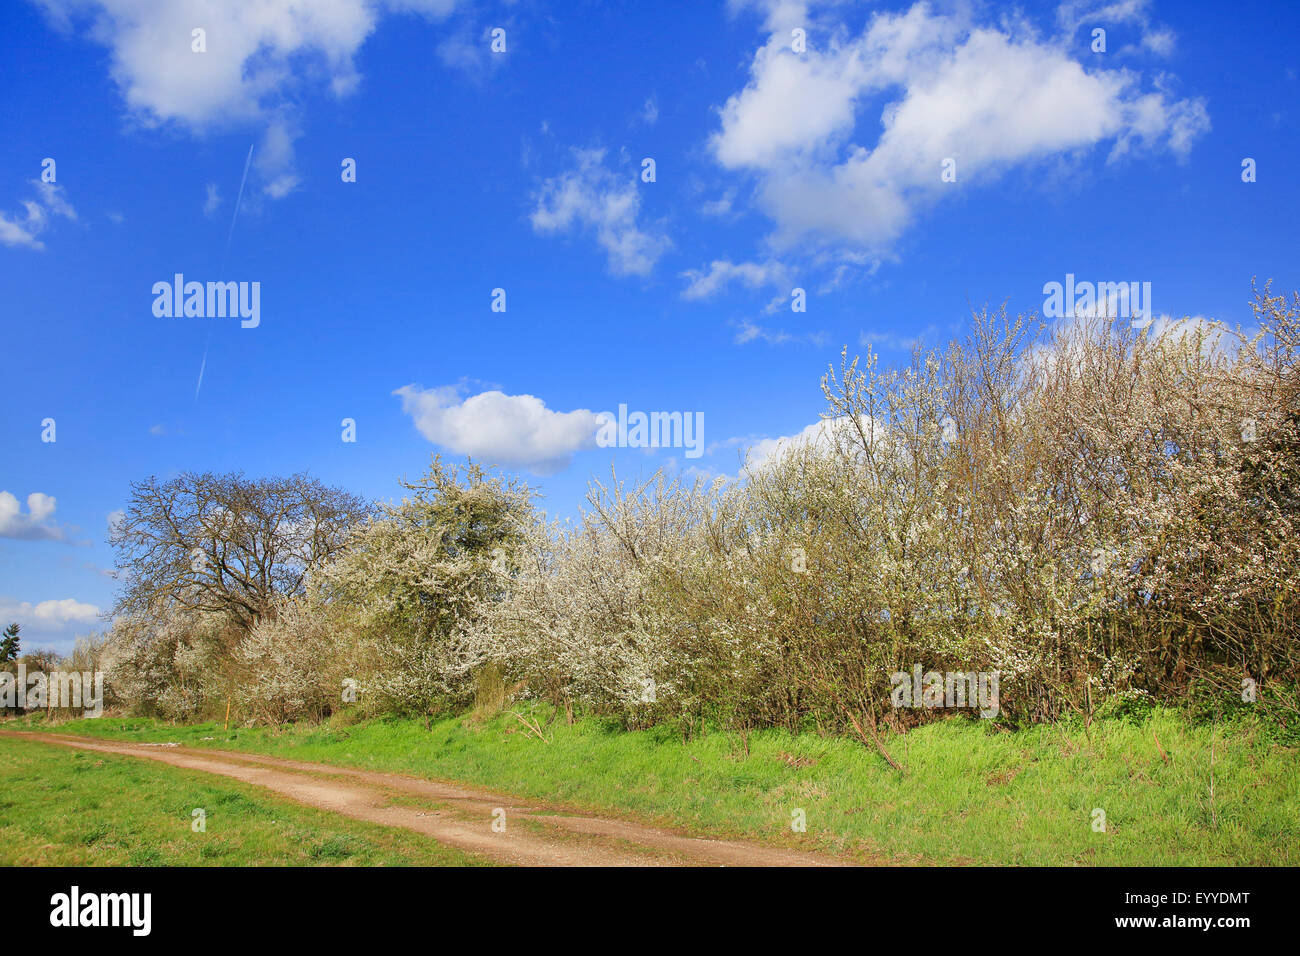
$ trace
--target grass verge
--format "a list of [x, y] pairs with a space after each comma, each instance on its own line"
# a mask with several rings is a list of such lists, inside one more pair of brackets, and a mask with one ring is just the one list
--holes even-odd
[[[1248, 718], [1215, 725], [1194, 723], [1169, 710], [1093, 722], [1090, 728], [1065, 722], [1010, 732], [980, 722], [956, 719], [937, 722], [885, 742], [906, 772], [892, 771], [876, 753], [849, 739], [768, 731], [750, 734], [747, 754], [738, 735], [714, 732], [684, 742], [668, 727], [626, 733], [595, 719], [551, 723], [544, 743], [508, 713], [492, 719], [386, 720], [224, 731], [218, 723], [179, 726], [135, 717], [74, 721], [48, 729], [130, 741], [173, 741], [192, 746], [236, 750], [473, 783], [594, 813], [613, 813], [715, 836], [755, 838], [772, 844], [844, 853], [864, 860], [1025, 865], [1298, 865], [1300, 859], [1300, 772], [1296, 753]], [[1105, 812], [1105, 831], [1096, 829], [1097, 810]], [[792, 830], [800, 810], [807, 832]], [[10, 722], [40, 729], [41, 720]], [[543, 723], [550, 709], [537, 708]]]

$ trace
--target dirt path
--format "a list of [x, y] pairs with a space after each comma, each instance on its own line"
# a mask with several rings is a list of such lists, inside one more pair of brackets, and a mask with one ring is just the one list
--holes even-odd
[[[150, 759], [178, 767], [218, 774], [268, 789], [303, 804], [370, 822], [407, 828], [427, 835], [444, 844], [503, 863], [529, 865], [630, 866], [665, 865], [802, 866], [843, 865], [840, 860], [818, 854], [773, 848], [742, 842], [691, 837], [620, 820], [570, 814], [539, 804], [520, 804], [516, 799], [483, 790], [430, 780], [253, 754], [183, 747], [176, 745], [127, 743], [61, 734], [0, 731], [0, 735], [90, 751]], [[493, 831], [494, 813], [504, 809], [505, 831]]]

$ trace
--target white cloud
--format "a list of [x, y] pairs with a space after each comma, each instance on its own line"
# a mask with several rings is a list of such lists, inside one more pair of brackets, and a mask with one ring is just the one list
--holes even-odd
[[[884, 350], [904, 352], [910, 352], [925, 341], [925, 335], [917, 335], [907, 336], [893, 332], [869, 331], [861, 331], [859, 337], [859, 344], [872, 346]], [[927, 334], [932, 334], [936, 331], [935, 326], [931, 325], [925, 330]]]
[[1146, 333], [1150, 340], [1175, 344], [1185, 342], [1198, 342], [1202, 354], [1207, 357], [1230, 357], [1238, 351], [1242, 344], [1241, 340], [1225, 323], [1202, 316], [1187, 316], [1180, 318], [1161, 313], [1147, 326]]
[[782, 329], [775, 330], [760, 326], [747, 320], [742, 320], [734, 340], [735, 344], [745, 344], [757, 340], [761, 340], [769, 344], [780, 345], [794, 341], [796, 337]]
[[594, 446], [599, 423], [596, 414], [586, 409], [563, 412], [548, 409], [542, 400], [532, 395], [509, 395], [497, 390], [487, 391], [462, 399], [460, 388], [453, 386], [425, 389], [416, 385], [408, 385], [394, 391], [402, 400], [403, 411], [411, 416], [418, 430], [428, 440], [458, 454], [470, 455], [491, 464], [523, 468], [541, 475], [553, 474], [567, 467], [576, 451]]
[[395, 12], [402, 12], [419, 13], [434, 18], [440, 19], [449, 16], [458, 4], [463, 6], [463, 0], [388, 0], [387, 6]]
[[756, 470], [775, 460], [781, 455], [793, 449], [828, 441], [827, 422], [823, 419], [809, 425], [794, 435], [761, 439], [754, 442], [748, 447], [745, 459], [746, 468]]
[[1153, 31], [1145, 34], [1142, 39], [1142, 46], [1163, 57], [1171, 55], [1174, 49], [1176, 40], [1173, 32], [1166, 29]]
[[13, 220], [0, 211], [0, 243], [10, 246], [23, 246], [39, 250], [44, 248], [44, 244], [39, 237], [51, 224], [53, 217], [60, 217], [72, 220], [78, 219], [74, 208], [68, 203], [61, 186], [33, 179], [30, 183], [37, 188], [37, 199], [24, 200], [21, 204], [24, 208], [25, 216]]
[[[1167, 150], [1182, 158], [1210, 125], [1202, 100], [1176, 98], [1163, 74], [1145, 91], [1138, 72], [1076, 61], [1069, 37], [1041, 38], [1025, 21], [1008, 19], [997, 25], [981, 25], [961, 15], [934, 15], [923, 2], [900, 14], [878, 14], [856, 38], [838, 25], [803, 13], [801, 5], [779, 3], [768, 5], [771, 39], [755, 53], [748, 84], [722, 106], [720, 127], [710, 142], [717, 161], [728, 169], [752, 171], [758, 178], [758, 202], [777, 227], [770, 238], [778, 250], [812, 239], [882, 254], [913, 222], [918, 210], [959, 187], [940, 178], [943, 161], [956, 160], [957, 183], [990, 182], [1011, 167], [1112, 143], [1109, 160], [1138, 149]], [[790, 49], [789, 21], [809, 27], [809, 51], [797, 55]], [[1150, 42], [1166, 47], [1173, 37]]]
[[9, 598], [0, 597], [0, 621], [20, 623], [24, 631], [55, 632], [63, 629], [72, 624], [84, 624], [96, 621], [101, 616], [101, 610], [97, 606], [70, 598], [44, 601], [38, 603], [22, 602]]
[[210, 217], [215, 214], [222, 202], [218, 185], [210, 182], [206, 186], [206, 196], [203, 208], [204, 215]]
[[1090, 30], [1099, 27], [1109, 30], [1118, 24], [1137, 26], [1140, 34], [1140, 42], [1112, 52], [1135, 53], [1146, 50], [1160, 56], [1170, 56], [1176, 44], [1176, 37], [1172, 31], [1152, 22], [1149, 13], [1149, 0], [1067, 0], [1057, 9], [1057, 18], [1065, 38], [1073, 38], [1081, 28], [1086, 27]]
[[[286, 118], [296, 93], [308, 83], [322, 83], [340, 97], [356, 89], [359, 79], [353, 59], [385, 11], [418, 13], [435, 20], [451, 14], [455, 0], [259, 0], [255, 3], [214, 0], [38, 0], [55, 24], [69, 30], [83, 27], [87, 36], [110, 50], [110, 72], [134, 121], [149, 127], [175, 122], [196, 133], [231, 125], [254, 124], [268, 128], [263, 147], [274, 158], [260, 162], [264, 193], [275, 199], [288, 193], [298, 181], [293, 169], [292, 126]], [[206, 53], [192, 50], [192, 30], [205, 30]]]
[[480, 76], [493, 63], [494, 55], [490, 53], [488, 45], [478, 36], [465, 29], [446, 38], [439, 43], [436, 52], [443, 65], [462, 71], [470, 76]]
[[1044, 338], [1031, 344], [1020, 360], [1022, 373], [1031, 376], [1047, 373], [1072, 375], [1083, 366], [1088, 344], [1107, 344], [1114, 346], [1130, 325], [1149, 342], [1176, 347], [1185, 344], [1196, 344], [1206, 359], [1231, 359], [1242, 345], [1242, 340], [1222, 322], [1198, 315], [1178, 318], [1162, 313], [1144, 326], [1127, 318], [1116, 318], [1113, 311], [1093, 308], [1057, 319], [1049, 325]]
[[299, 178], [294, 171], [294, 152], [293, 143], [296, 135], [285, 121], [277, 120], [267, 127], [260, 150], [255, 153], [254, 168], [264, 179], [263, 192], [273, 199], [279, 199], [289, 194], [299, 184]]
[[604, 166], [605, 149], [574, 149], [575, 167], [544, 183], [536, 198], [537, 204], [530, 221], [538, 233], [556, 233], [574, 230], [591, 233], [607, 254], [610, 270], [616, 275], [648, 275], [660, 257], [672, 245], [666, 236], [643, 230], [637, 223], [640, 207], [638, 187], [639, 170], [621, 175]]
[[805, 343], [817, 346], [825, 346], [829, 340], [824, 330], [803, 334], [792, 334], [783, 329], [776, 329], [760, 325], [748, 320], [741, 320], [737, 325], [738, 330], [734, 338], [735, 344], [741, 345], [756, 341], [762, 341], [771, 345], [783, 345], [793, 343]]
[[66, 532], [51, 521], [56, 508], [56, 498], [39, 492], [33, 492], [27, 496], [27, 514], [23, 513], [19, 500], [9, 491], [0, 491], [0, 537], [22, 540], [63, 540], [66, 536]]
[[[838, 441], [846, 441], [851, 445], [860, 445], [862, 440], [852, 426], [852, 419], [848, 417], [822, 418], [793, 435], [759, 440], [749, 443], [745, 460], [746, 470], [753, 472], [777, 462], [782, 456], [804, 448], [811, 448], [825, 452], [832, 450]], [[884, 440], [888, 433], [888, 426], [878, 422], [868, 416], [862, 416], [863, 430], [867, 437], [873, 444]], [[734, 440], [728, 444], [739, 444], [740, 440]]]
[[683, 271], [682, 276], [689, 281], [681, 296], [689, 301], [707, 298], [723, 290], [733, 282], [738, 282], [752, 290], [768, 285], [788, 288], [790, 284], [789, 272], [781, 263], [775, 261], [734, 263], [728, 260], [714, 260], [704, 269]]

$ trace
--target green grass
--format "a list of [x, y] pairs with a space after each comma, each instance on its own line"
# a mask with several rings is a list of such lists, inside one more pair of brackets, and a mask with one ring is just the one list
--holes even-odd
[[[174, 726], [142, 719], [106, 718], [62, 724], [57, 730], [133, 741], [169, 741], [470, 782], [583, 810], [616, 813], [713, 835], [750, 837], [781, 845], [815, 848], [906, 863], [1162, 865], [1295, 865], [1300, 863], [1300, 776], [1296, 750], [1279, 743], [1260, 725], [1243, 718], [1216, 727], [1193, 723], [1170, 711], [1093, 722], [1091, 729], [1064, 723], [1008, 733], [971, 720], [945, 720], [884, 741], [907, 773], [894, 772], [874, 751], [853, 740], [771, 731], [751, 734], [747, 757], [736, 734], [710, 733], [685, 743], [670, 727], [623, 733], [595, 719], [549, 725], [550, 745], [530, 735], [508, 714], [480, 724], [461, 717], [439, 721], [390, 720], [223, 731], [220, 725]], [[791, 832], [792, 812], [806, 814], [807, 833]], [[1093, 831], [1093, 808], [1106, 811], [1106, 832]], [[1214, 740], [1214, 798], [1210, 800], [1211, 736]], [[1156, 735], [1170, 759], [1159, 757]]]
[[[154, 865], [290, 866], [295, 865], [465, 865], [476, 860], [412, 832], [356, 821], [280, 799], [259, 789], [201, 772], [178, 769], [135, 758], [83, 752], [28, 741], [0, 737], [0, 866], [60, 865], [89, 866]], [[196, 807], [206, 810], [206, 832], [192, 832], [192, 812]]]

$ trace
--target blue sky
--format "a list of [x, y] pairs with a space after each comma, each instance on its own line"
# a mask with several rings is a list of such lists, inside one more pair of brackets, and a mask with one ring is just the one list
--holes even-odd
[[[398, 495], [397, 477], [420, 474], [433, 451], [499, 463], [539, 486], [551, 511], [574, 514], [591, 475], [648, 473], [656, 467], [735, 475], [741, 449], [802, 432], [823, 409], [817, 381], [843, 345], [900, 363], [913, 339], [939, 345], [965, 328], [971, 304], [1041, 312], [1044, 284], [1065, 279], [1151, 282], [1155, 313], [1247, 323], [1251, 276], [1298, 289], [1297, 66], [1286, 41], [1300, 32], [1300, 9], [1289, 3], [1110, 2], [1020, 5], [800, 3], [476, 3], [447, 0], [274, 0], [258, 6], [190, 0], [48, 0], [0, 8], [0, 282], [5, 350], [0, 483], [0, 618], [23, 622], [28, 645], [65, 649], [113, 603], [107, 524], [133, 480], [197, 469], [279, 475], [302, 470], [376, 499]], [[155, 317], [152, 286], [174, 276], [260, 283], [260, 324], [242, 329], [237, 318]], [[705, 453], [597, 446], [594, 413], [618, 408], [703, 414]], [[343, 418], [356, 420], [356, 442], [341, 441]], [[343, 159], [356, 160], [356, 182], [341, 181]], [[791, 311], [793, 289], [805, 290], [806, 312]], [[1242, 182], [1243, 159], [1255, 160], [1256, 182]], [[505, 289], [506, 312], [491, 310], [496, 288]], [[54, 159], [54, 182], [42, 182], [43, 159]], [[642, 181], [644, 158], [655, 160], [654, 182]]]

